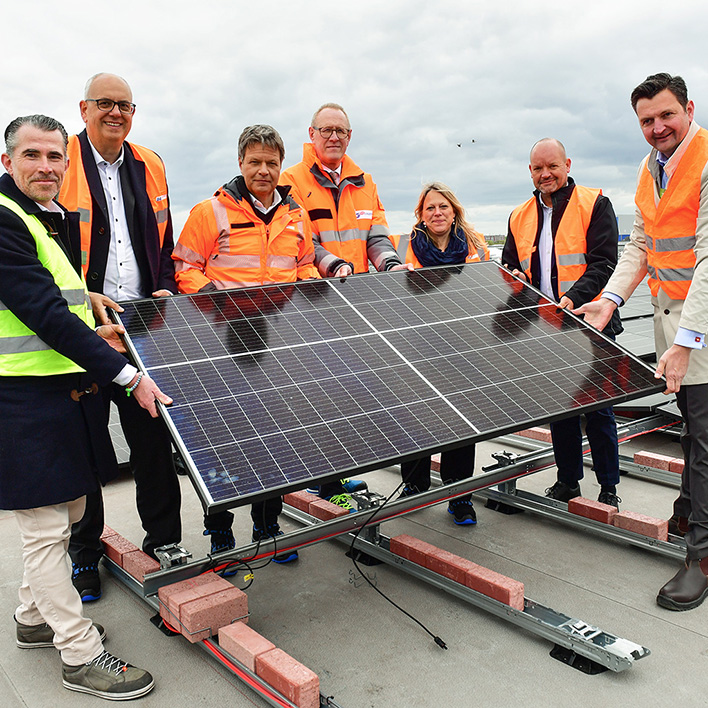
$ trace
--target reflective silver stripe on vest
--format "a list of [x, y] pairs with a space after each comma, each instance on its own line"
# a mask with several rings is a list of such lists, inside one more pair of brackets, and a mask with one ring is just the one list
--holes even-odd
[[297, 266], [308, 265], [306, 264], [314, 263], [315, 257], [314, 251], [304, 254], [301, 258], [297, 260]]
[[334, 262], [341, 260], [339, 257], [325, 251], [326, 255], [323, 256], [319, 261], [318, 265], [318, 269], [321, 275], [327, 277], [330, 268]]
[[575, 280], [572, 280], [568, 281], [559, 281], [559, 288], [560, 292], [565, 293], [573, 287], [576, 282]]
[[656, 270], [654, 266], [650, 264], [647, 264], [647, 271], [650, 278], [656, 279]]
[[368, 230], [350, 229], [346, 229], [341, 231], [329, 230], [321, 231], [319, 235], [321, 243], [332, 242], [337, 242], [363, 240], [367, 239], [369, 232]]
[[694, 273], [694, 268], [673, 269], [665, 268], [656, 268], [654, 277], [658, 280], [667, 282], [690, 281], [692, 280]]
[[663, 252], [676, 251], [693, 250], [695, 246], [696, 240], [695, 234], [690, 236], [665, 238], [655, 240], [647, 235], [647, 247], [652, 250], [658, 253]]
[[258, 281], [238, 281], [232, 280], [224, 281], [212, 280], [211, 282], [220, 290], [225, 290], [246, 287], [266, 284], [264, 282]]
[[211, 197], [211, 202], [218, 232], [217, 242], [219, 245], [219, 252], [227, 254], [229, 251], [230, 224], [226, 207], [215, 197]]
[[76, 210], [79, 214], [80, 222], [86, 223], [90, 223], [91, 217], [90, 210], [80, 207]]
[[168, 209], [163, 209], [155, 212], [156, 220], [158, 225], [167, 222], [168, 218]]
[[273, 254], [267, 256], [266, 263], [267, 267], [285, 269], [293, 269], [297, 267], [297, 260], [295, 257], [279, 255], [271, 255]]
[[397, 253], [402, 263], [405, 263], [408, 249], [410, 241], [410, 233], [401, 235], [399, 241], [397, 251]]
[[261, 259], [259, 255], [231, 255], [220, 253], [210, 258], [212, 266], [220, 268], [244, 268], [259, 269], [261, 266]]
[[561, 266], [582, 265], [586, 264], [587, 262], [586, 254], [582, 253], [571, 253], [569, 254], [561, 254], [557, 256], [558, 260], [558, 264]]
[[523, 272], [524, 271], [528, 270], [530, 266], [530, 258], [526, 259], [524, 259], [520, 264], [520, 268]]
[[0, 355], [29, 353], [43, 351], [52, 350], [38, 335], [29, 335], [10, 337], [0, 337]]
[[485, 259], [486, 254], [484, 249], [482, 248], [477, 248], [476, 250], [478, 257], [480, 261], [484, 261]]
[[[82, 289], [72, 289], [68, 290], [60, 290], [62, 296], [70, 307], [79, 305], [88, 304], [89, 309], [91, 307], [90, 303], [90, 299], [86, 293], [86, 291]], [[0, 310], [7, 310], [8, 308], [0, 300]]]
[[378, 225], [374, 224], [370, 228], [368, 232], [364, 231], [360, 231], [360, 233], [368, 233], [369, 236], [389, 236], [390, 232], [386, 226], [382, 225]]

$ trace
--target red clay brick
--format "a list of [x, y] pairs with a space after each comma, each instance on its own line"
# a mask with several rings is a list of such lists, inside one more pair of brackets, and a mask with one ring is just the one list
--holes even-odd
[[460, 584], [465, 585], [468, 572], [477, 566], [470, 561], [462, 558], [444, 550], [435, 548], [433, 553], [425, 557], [425, 567]]
[[524, 586], [521, 582], [500, 574], [490, 569], [474, 564], [474, 568], [468, 571], [465, 582], [465, 586], [521, 611], [524, 609]]
[[115, 536], [119, 535], [116, 531], [104, 524], [103, 530], [100, 538], [103, 540], [111, 536]]
[[309, 506], [309, 514], [322, 520], [327, 520], [348, 515], [349, 511], [328, 501], [317, 497], [317, 501], [313, 501]]
[[256, 657], [256, 674], [300, 708], [319, 708], [320, 704], [319, 693], [319, 679], [315, 673], [280, 649], [276, 648]]
[[403, 534], [390, 539], [391, 552], [415, 563], [421, 565], [450, 579], [520, 610], [524, 609], [524, 587], [522, 583], [448, 552], [408, 535]]
[[568, 503], [568, 512], [600, 522], [612, 525], [613, 518], [618, 512], [616, 507], [581, 497], [572, 498]]
[[275, 648], [275, 645], [243, 622], [236, 622], [220, 628], [218, 632], [219, 644], [221, 648], [247, 667], [255, 673], [255, 663], [256, 657]]
[[634, 463], [637, 464], [662, 470], [669, 471], [671, 461], [675, 459], [669, 456], [653, 453], [646, 451], [639, 451], [634, 454]]
[[441, 460], [441, 456], [439, 453], [431, 456], [431, 471], [439, 473], [440, 471]]
[[685, 462], [684, 464], [684, 459], [680, 458], [675, 458], [670, 461], [669, 466], [669, 471], [675, 473], [679, 474], [683, 474], [684, 468]]
[[164, 620], [174, 628], [179, 630], [179, 606], [185, 602], [212, 594], [219, 591], [233, 587], [229, 582], [212, 572], [208, 572], [176, 583], [160, 587], [158, 591], [158, 597], [160, 601], [160, 614]]
[[656, 539], [664, 541], [668, 540], [668, 521], [651, 517], [641, 514], [628, 511], [624, 511], [615, 515], [613, 522], [614, 526]]
[[403, 534], [390, 539], [390, 551], [395, 554], [419, 565], [426, 567], [426, 558], [435, 555], [438, 549], [430, 544], [406, 534]]
[[128, 553], [123, 556], [123, 567], [126, 572], [142, 583], [145, 575], [156, 571], [160, 569], [160, 563], [142, 551], [138, 550], [131, 553]]
[[552, 443], [550, 430], [539, 427], [533, 427], [525, 430], [517, 431], [516, 434], [520, 436], [538, 440], [549, 443]]
[[106, 556], [123, 568], [123, 558], [126, 554], [140, 550], [137, 546], [121, 536], [116, 534], [103, 539], [104, 549]]
[[320, 500], [320, 497], [306, 491], [300, 491], [284, 495], [283, 499], [284, 503], [305, 512], [309, 513], [309, 508], [310, 504]]
[[237, 588], [230, 586], [228, 590], [224, 590], [181, 604], [179, 610], [182, 634], [191, 642], [195, 643], [211, 636], [216, 636], [220, 628], [230, 624], [237, 619], [243, 621], [247, 620], [248, 606], [247, 595]]

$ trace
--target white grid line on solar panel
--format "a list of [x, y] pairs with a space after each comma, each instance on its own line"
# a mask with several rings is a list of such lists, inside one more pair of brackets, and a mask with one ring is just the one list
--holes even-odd
[[[340, 321], [333, 323], [324, 318], [319, 323], [318, 327], [311, 323], [288, 323], [287, 328], [290, 338], [300, 340], [295, 343], [287, 341], [279, 332], [283, 326], [273, 327], [263, 318], [258, 318], [213, 324], [181, 330], [171, 329], [161, 330], [155, 334], [147, 333], [134, 338], [136, 348], [143, 356], [162, 361], [154, 366], [168, 366], [183, 363], [257, 353], [261, 351], [274, 350], [306, 345], [314, 341], [326, 341], [329, 332], [332, 340], [358, 336], [365, 333], [357, 333], [351, 322], [351, 317], [345, 318], [342, 307]], [[302, 333], [305, 329], [311, 333], [310, 342]], [[222, 353], [217, 353], [216, 342]], [[149, 338], [149, 344], [145, 343], [144, 338]], [[277, 344], [272, 343], [274, 338], [278, 340]], [[266, 339], [270, 339], [271, 343], [267, 344]], [[180, 356], [174, 356], [176, 350]]]
[[[410, 370], [402, 364], [394, 367], [381, 366], [378, 370], [366, 370], [346, 375], [335, 373], [330, 379], [323, 377], [316, 381], [273, 386], [255, 391], [214, 396], [214, 382], [202, 371], [193, 370], [195, 381], [185, 399], [188, 403], [180, 404], [177, 396], [171, 410], [176, 411], [183, 406], [198, 406], [210, 403], [218, 407], [231, 400], [241, 406], [240, 400], [255, 395], [262, 406], [262, 411], [268, 413], [271, 424], [258, 417], [258, 413], [241, 408], [243, 414], [237, 425], [244, 427], [247, 421], [252, 427], [254, 437], [261, 435], [258, 431], [264, 428], [272, 428], [272, 434], [281, 431], [286, 433], [298, 427], [310, 427], [324, 423], [337, 424], [340, 420], [435, 399], [434, 395], [422, 396], [405, 376]], [[313, 394], [309, 392], [315, 382], [331, 404], [332, 415], [324, 416], [309, 401]], [[304, 420], [303, 409], [310, 408], [306, 412], [311, 418], [310, 424], [283, 428], [283, 421], [288, 413], [284, 408], [294, 407], [300, 412], [291, 414], [298, 421]], [[173, 380], [184, 396], [184, 389], [176, 379], [166, 377], [162, 380], [168, 391]], [[279, 406], [278, 424], [269, 411]], [[339, 399], [330, 396], [324, 385], [340, 394]], [[230, 384], [217, 372], [216, 377], [228, 388]], [[231, 433], [227, 444], [237, 439]], [[295, 399], [296, 394], [300, 399], [288, 402], [288, 398]], [[199, 391], [203, 391], [203, 397], [199, 399]], [[233, 414], [227, 418], [233, 423]], [[348, 410], [342, 407], [348, 403]], [[380, 374], [385, 370], [385, 377]]]
[[[451, 409], [461, 417], [467, 423], [473, 428], [475, 427], [460, 411], [456, 409], [454, 405], [444, 397], [442, 393], [429, 381], [423, 375], [399, 350], [395, 348], [393, 344], [382, 335], [380, 335], [382, 340], [391, 350], [395, 354], [420, 377], [422, 381], [432, 388], [439, 397], [449, 405]], [[355, 313], [368, 325], [376, 329], [358, 309], [354, 309]], [[346, 298], [337, 291], [341, 295], [344, 300]]]
[[[370, 436], [370, 424], [372, 420], [371, 415], [380, 415], [385, 409], [386, 405], [391, 412], [398, 412], [397, 410], [400, 406], [393, 406], [388, 403], [383, 407], [381, 406], [361, 413], [354, 418], [360, 420], [365, 418], [367, 421], [363, 426], [366, 435], [359, 435], [368, 449], [368, 454], [363, 458], [359, 457], [359, 463], [370, 461], [372, 459], [382, 459], [379, 445], [378, 454], [374, 449], [369, 446], [365, 436]], [[204, 415], [210, 416], [206, 413], [198, 413], [198, 406], [219, 406], [223, 405], [222, 402], [213, 398], [208, 401], [195, 401], [195, 397], [193, 393], [188, 396], [190, 402], [189, 407], [197, 421]], [[436, 442], [443, 444], [456, 440], [460, 432], [444, 425], [444, 421], [438, 421], [440, 424], [440, 433]], [[394, 449], [398, 455], [407, 453], [411, 451], [411, 447], [415, 449], [415, 442], [405, 430], [403, 433], [405, 440], [404, 445], [396, 445]], [[216, 441], [215, 436], [219, 438], [219, 432], [215, 428], [212, 421], [209, 428], [211, 436], [211, 442], [206, 445], [206, 447], [212, 447], [216, 449], [224, 445], [230, 444], [233, 439], [232, 434], [226, 435], [230, 442], [221, 444]], [[294, 429], [287, 429], [283, 430], [281, 420], [280, 430], [276, 429], [267, 436], [260, 435], [260, 439], [273, 438], [284, 435], [290, 436]], [[197, 456], [205, 448], [204, 444], [195, 442], [193, 433], [189, 436], [192, 441], [191, 447]], [[333, 428], [338, 424], [346, 421], [347, 426], [351, 424], [350, 420], [352, 416], [348, 412], [348, 418], [342, 418], [338, 420], [332, 420], [328, 421], [328, 427]], [[220, 411], [220, 416], [224, 422], [228, 419], [233, 426], [235, 420], [233, 413], [229, 415], [221, 415]], [[208, 441], [207, 432], [199, 423], [202, 435], [201, 436], [204, 441]], [[313, 430], [321, 426], [322, 422], [314, 421], [310, 426]], [[408, 407], [412, 401], [402, 399], [401, 404], [402, 407]], [[176, 419], [180, 418], [179, 417], [178, 411], [173, 409], [171, 415]], [[383, 380], [377, 372], [376, 374], [379, 384], [383, 384]], [[241, 416], [241, 421], [249, 418], [252, 419], [252, 415]], [[170, 386], [166, 380], [162, 387], [167, 388]], [[222, 464], [226, 464], [227, 460], [223, 459], [219, 456]], [[408, 370], [402, 365], [398, 369], [406, 371]], [[378, 422], [379, 430], [383, 429], [382, 423]], [[282, 465], [275, 465], [281, 470], [283, 469]], [[224, 429], [229, 429], [231, 426], [224, 425]], [[344, 391], [348, 385], [346, 381], [344, 384]], [[421, 400], [413, 401], [420, 405]], [[255, 468], [249, 464], [249, 465], [255, 473]], [[177, 427], [179, 428], [179, 421], [176, 420]], [[316, 437], [321, 437], [321, 431]], [[213, 389], [212, 384], [207, 387]], [[242, 436], [239, 441], [244, 442]], [[203, 379], [201, 375], [196, 378]], [[392, 391], [398, 387], [395, 385]], [[262, 397], [258, 397], [262, 403]], [[468, 435], [470, 430], [466, 430]], [[390, 412], [385, 415], [391, 415]], [[349, 447], [352, 445], [347, 443]]]

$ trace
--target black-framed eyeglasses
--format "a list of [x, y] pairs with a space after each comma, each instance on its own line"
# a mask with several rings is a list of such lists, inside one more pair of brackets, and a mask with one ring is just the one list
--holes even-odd
[[317, 130], [324, 139], [329, 139], [333, 133], [336, 133], [337, 137], [341, 139], [346, 139], [351, 134], [351, 129], [347, 129], [339, 128], [328, 127], [318, 128], [314, 127], [314, 130]]
[[115, 101], [105, 98], [101, 98], [97, 99], [85, 99], [88, 101], [92, 101], [96, 103], [98, 109], [102, 112], [111, 112], [116, 105], [118, 108], [121, 113], [131, 115], [135, 112], [136, 104], [126, 101]]

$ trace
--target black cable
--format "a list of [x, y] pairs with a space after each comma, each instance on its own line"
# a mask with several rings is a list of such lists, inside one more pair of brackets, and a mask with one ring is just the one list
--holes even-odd
[[365, 528], [371, 523], [374, 518], [392, 499], [402, 488], [406, 484], [402, 481], [399, 485], [380, 506], [376, 507], [371, 515], [367, 518], [359, 529], [355, 533], [352, 539], [349, 553], [355, 568], [369, 585], [373, 589], [388, 602], [405, 615], [421, 627], [435, 642], [441, 649], [448, 649], [446, 643], [438, 636], [434, 634], [419, 620], [391, 599], [385, 593], [375, 586], [359, 566], [356, 559], [356, 554], [355, 543], [361, 532]]

